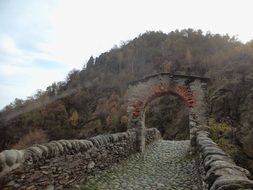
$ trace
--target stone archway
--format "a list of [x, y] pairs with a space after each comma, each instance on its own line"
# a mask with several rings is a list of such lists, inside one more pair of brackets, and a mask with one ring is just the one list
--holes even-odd
[[[128, 84], [128, 105], [127, 109], [129, 121], [129, 128], [134, 128], [138, 131], [137, 136], [138, 141], [137, 145], [137, 149], [142, 152], [145, 148], [145, 109], [148, 104], [154, 99], [161, 96], [168, 94], [172, 94], [177, 96], [181, 98], [189, 108], [189, 116], [191, 122], [191, 117], [194, 117], [194, 121], [199, 121], [199, 123], [205, 124], [205, 111], [204, 90], [208, 80], [209, 79], [195, 76], [176, 75], [169, 73], [161, 73], [146, 77], [140, 80], [134, 81]], [[192, 140], [197, 129], [190, 126], [190, 139]]]

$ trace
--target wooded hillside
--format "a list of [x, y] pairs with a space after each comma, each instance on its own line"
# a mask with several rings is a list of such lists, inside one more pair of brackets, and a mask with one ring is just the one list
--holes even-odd
[[[127, 120], [125, 99], [127, 82], [152, 74], [162, 72], [169, 72], [178, 74], [197, 75], [211, 78], [212, 82], [208, 89], [208, 97], [210, 117], [213, 133], [213, 138], [226, 149], [233, 150], [231, 154], [239, 164], [253, 171], [253, 61], [253, 41], [243, 44], [233, 37], [225, 36], [187, 29], [180, 31], [176, 30], [167, 34], [160, 32], [147, 32], [128, 42], [123, 43], [120, 47], [115, 47], [95, 58], [91, 56], [89, 60], [82, 70], [74, 70], [70, 71], [65, 81], [54, 83], [44, 91], [39, 90], [35, 95], [30, 97], [26, 100], [17, 99], [1, 111], [0, 136], [0, 150], [13, 147], [22, 148], [33, 143], [57, 139], [84, 138], [107, 132], [124, 131], [127, 124]], [[178, 138], [185, 137], [184, 128], [173, 136], [169, 132], [173, 129], [164, 129], [181, 110], [174, 107], [179, 104], [173, 103], [169, 106], [176, 111], [168, 113], [166, 118], [158, 115], [162, 110], [166, 111], [165, 104], [156, 104], [161, 107], [156, 111], [152, 110], [147, 114], [151, 117], [147, 120], [149, 125], [158, 125], [166, 138]], [[159, 116], [160, 124], [155, 120]], [[159, 102], [167, 102], [166, 98]], [[220, 130], [222, 125], [225, 130]]]

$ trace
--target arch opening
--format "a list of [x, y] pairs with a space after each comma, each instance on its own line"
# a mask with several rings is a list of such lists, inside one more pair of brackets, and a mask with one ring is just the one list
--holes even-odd
[[164, 140], [190, 140], [189, 117], [189, 109], [181, 97], [170, 94], [166, 94], [168, 95], [161, 96], [154, 99], [145, 107], [145, 119], [144, 123], [146, 128], [156, 128], [160, 131], [161, 135]]
[[177, 86], [164, 83], [160, 82], [160, 83], [154, 85], [150, 87], [146, 86], [141, 95], [137, 96], [130, 104], [128, 107], [128, 111], [130, 114], [130, 123], [129, 123], [131, 128], [140, 126], [145, 127], [145, 109], [148, 104], [153, 100], [156, 98], [167, 95], [173, 95], [183, 100], [183, 101], [190, 110], [194, 105], [195, 104], [195, 100], [191, 91], [189, 87], [185, 85], [179, 85]]

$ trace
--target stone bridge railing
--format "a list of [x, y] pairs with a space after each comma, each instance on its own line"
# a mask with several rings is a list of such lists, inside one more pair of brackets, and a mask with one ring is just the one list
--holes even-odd
[[[48, 143], [35, 145], [23, 150], [6, 150], [0, 153], [0, 189], [44, 189], [52, 186], [56, 189], [68, 188], [80, 183], [86, 178], [88, 174], [91, 174], [105, 168], [113, 163], [128, 157], [130, 154], [135, 153], [137, 149], [136, 144], [136, 130], [133, 129], [126, 132], [111, 134], [101, 135], [85, 140], [65, 140], [53, 141]], [[160, 138], [160, 132], [156, 129], [146, 129], [146, 143], [148, 144]]]
[[209, 138], [209, 133], [205, 131], [197, 131], [196, 147], [197, 155], [196, 153], [197, 158], [197, 162], [199, 166], [200, 172], [202, 175], [203, 186], [203, 190], [244, 190], [248, 190], [253, 189], [253, 181], [248, 179], [249, 174], [250, 175], [249, 171], [236, 165], [233, 161], [217, 144], [213, 142], [211, 138]]

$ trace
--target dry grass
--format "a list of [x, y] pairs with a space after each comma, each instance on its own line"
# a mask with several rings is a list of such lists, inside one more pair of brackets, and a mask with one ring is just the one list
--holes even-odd
[[12, 148], [17, 149], [24, 149], [34, 144], [41, 143], [49, 142], [48, 141], [48, 137], [47, 133], [43, 130], [38, 128], [34, 128], [36, 129], [31, 130], [20, 139], [18, 143], [13, 146]]

